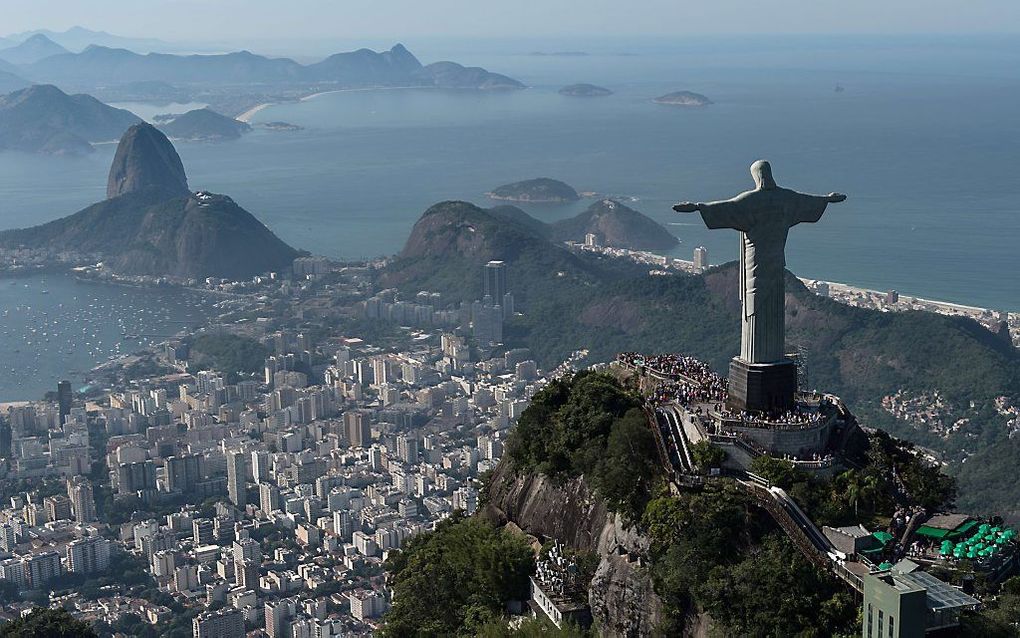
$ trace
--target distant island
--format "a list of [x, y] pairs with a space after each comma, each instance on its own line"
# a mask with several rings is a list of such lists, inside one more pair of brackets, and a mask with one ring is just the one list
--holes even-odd
[[160, 125], [161, 130], [173, 139], [196, 141], [223, 141], [237, 139], [251, 130], [251, 125], [220, 114], [207, 108], [190, 111], [181, 115], [175, 116], [167, 122]]
[[581, 51], [556, 51], [552, 52], [534, 51], [529, 55], [540, 57], [585, 57], [589, 55], [587, 52]]
[[486, 194], [490, 199], [515, 202], [546, 203], [560, 203], [577, 201], [579, 196], [576, 190], [564, 182], [548, 178], [536, 178], [504, 185], [494, 189]]
[[93, 151], [92, 143], [117, 140], [128, 127], [141, 121], [138, 117], [126, 110], [111, 107], [88, 95], [68, 95], [53, 85], [34, 85], [0, 97], [0, 150], [14, 150], [32, 153], [59, 155], [83, 155]]
[[561, 95], [577, 97], [599, 97], [612, 95], [614, 92], [606, 88], [591, 84], [584, 83], [580, 83], [563, 87], [558, 91]]
[[269, 130], [278, 131], [298, 131], [303, 130], [304, 127], [286, 122], [280, 121], [273, 121], [259, 124], [257, 127]]
[[689, 91], [679, 91], [667, 94], [654, 99], [655, 103], [664, 105], [690, 107], [701, 107], [709, 105], [713, 103], [709, 98], [701, 94]]
[[0, 92], [21, 89], [31, 81], [73, 87], [107, 103], [138, 102], [158, 104], [199, 102], [222, 114], [237, 117], [262, 104], [291, 102], [323, 92], [352, 89], [389, 88], [427, 88], [490, 91], [511, 91], [527, 88], [514, 78], [475, 66], [466, 66], [453, 61], [439, 61], [425, 65], [400, 43], [382, 52], [366, 49], [337, 53], [305, 65], [292, 59], [268, 57], [245, 51], [197, 55], [158, 53], [142, 54], [127, 48], [91, 44], [79, 52], [61, 50], [59, 45], [41, 37], [5, 50], [10, 62], [0, 56]]

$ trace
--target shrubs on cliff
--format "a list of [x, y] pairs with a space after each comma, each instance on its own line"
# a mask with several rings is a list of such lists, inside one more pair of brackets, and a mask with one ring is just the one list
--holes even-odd
[[815, 568], [804, 559], [786, 538], [771, 530], [771, 523], [750, 501], [748, 496], [730, 480], [710, 484], [702, 491], [655, 498], [647, 506], [642, 522], [653, 540], [651, 568], [656, 588], [678, 626], [661, 628], [668, 634], [679, 633], [686, 610], [695, 607], [709, 614], [725, 635], [784, 636], [813, 636], [849, 634], [854, 627], [857, 611], [852, 599], [833, 578]]
[[509, 600], [526, 600], [528, 596], [528, 577], [534, 569], [534, 555], [524, 538], [496, 528], [484, 520], [455, 514], [437, 525], [435, 531], [423, 533], [407, 541], [401, 551], [394, 552], [385, 563], [394, 595], [394, 603], [381, 634], [385, 638], [400, 638], [416, 636], [473, 636], [481, 627], [500, 619]]
[[842, 526], [861, 522], [881, 526], [900, 506], [921, 504], [931, 512], [950, 508], [956, 495], [955, 481], [915, 452], [911, 444], [898, 440], [881, 431], [877, 431], [868, 437], [869, 444], [860, 468], [846, 470], [829, 479], [821, 479], [796, 468], [790, 461], [764, 456], [756, 458], [751, 465], [752, 471], [787, 491], [818, 525]]
[[638, 397], [624, 389], [616, 379], [607, 374], [584, 371], [569, 379], [553, 381], [536, 395], [508, 439], [507, 454], [519, 470], [543, 473], [557, 481], [584, 475], [611, 509], [638, 520], [651, 493], [653, 483], [659, 469], [654, 439], [649, 429]]
[[1020, 576], [1015, 576], [1004, 582], [996, 597], [989, 597], [984, 600], [984, 608], [979, 612], [965, 613], [961, 618], [961, 628], [960, 635], [964, 638], [1014, 638], [1017, 634], [1017, 628], [1020, 624]]

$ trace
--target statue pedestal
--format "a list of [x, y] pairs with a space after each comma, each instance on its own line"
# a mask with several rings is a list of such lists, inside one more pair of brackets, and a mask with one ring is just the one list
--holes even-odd
[[788, 360], [772, 363], [749, 363], [735, 357], [730, 364], [727, 408], [735, 412], [785, 411], [794, 407], [797, 388], [797, 371], [795, 362]]

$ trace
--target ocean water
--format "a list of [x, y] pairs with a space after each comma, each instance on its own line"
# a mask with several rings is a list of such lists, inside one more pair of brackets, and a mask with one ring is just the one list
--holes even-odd
[[[799, 275], [1020, 312], [1020, 117], [1020, 41], [1016, 38], [809, 38], [804, 37], [660, 41], [407, 43], [425, 62], [451, 58], [515, 76], [529, 85], [529, 90], [507, 93], [412, 90], [349, 91], [267, 108], [256, 114], [255, 123], [282, 120], [305, 127], [297, 132], [256, 131], [230, 144], [177, 143], [193, 188], [229, 194], [292, 245], [331, 257], [356, 258], [392, 254], [401, 248], [418, 216], [431, 204], [452, 198], [490, 205], [483, 193], [501, 184], [542, 175], [563, 180], [580, 190], [637, 198], [631, 205], [667, 225], [682, 242], [674, 253], [689, 259], [695, 246], [707, 246], [712, 264], [736, 258], [738, 241], [733, 231], [707, 231], [697, 216], [677, 216], [669, 207], [678, 200], [720, 200], [752, 187], [748, 166], [757, 158], [771, 159], [778, 184], [814, 193], [845, 192], [849, 200], [830, 207], [820, 223], [794, 228], [787, 247], [789, 267]], [[0, 152], [0, 228], [27, 226], [63, 216], [103, 197], [113, 145], [103, 145], [86, 158], [50, 158]], [[654, 105], [652, 98], [679, 89], [705, 94], [716, 103], [700, 110]], [[590, 99], [560, 97], [558, 87], [588, 81], [616, 91], [611, 97]], [[525, 206], [536, 217], [549, 221], [578, 213], [589, 201], [560, 206]], [[591, 55], [575, 57], [527, 55], [534, 50], [585, 50]]]

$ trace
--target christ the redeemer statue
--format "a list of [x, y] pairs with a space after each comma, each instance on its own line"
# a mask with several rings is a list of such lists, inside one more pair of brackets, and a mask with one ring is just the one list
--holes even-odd
[[[728, 200], [703, 203], [682, 202], [673, 207], [676, 212], [687, 213], [698, 211], [709, 229], [729, 228], [740, 231], [740, 284], [742, 333], [740, 358], [736, 361], [741, 369], [761, 372], [777, 366], [792, 366], [785, 354], [785, 247], [789, 228], [803, 222], [818, 222], [829, 203], [843, 202], [847, 198], [844, 194], [812, 195], [778, 187], [773, 178], [770, 163], [759, 159], [749, 167], [756, 187]], [[794, 397], [765, 396], [760, 402], [752, 395], [744, 405], [736, 404], [743, 409], [760, 409], [788, 407]], [[734, 379], [734, 367], [731, 365], [731, 388], [741, 392], [748, 379]], [[780, 393], [788, 393], [790, 368], [781, 373], [784, 377]], [[775, 386], [766, 379], [762, 393], [774, 394], [768, 387]], [[795, 393], [795, 369], [792, 370]]]

